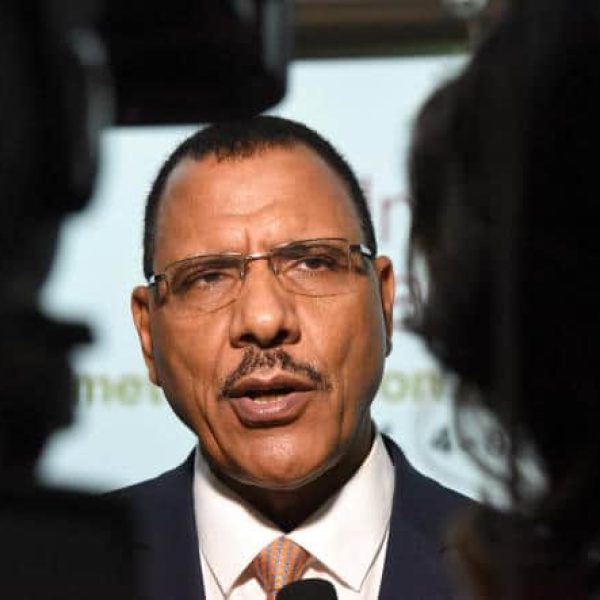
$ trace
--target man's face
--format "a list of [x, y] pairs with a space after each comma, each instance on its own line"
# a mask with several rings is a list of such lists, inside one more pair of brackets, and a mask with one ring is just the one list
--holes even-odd
[[[380, 383], [386, 351], [386, 339], [391, 333], [394, 281], [389, 259], [380, 256], [361, 273], [354, 274], [351, 292], [327, 297], [300, 296], [284, 290], [264, 259], [250, 263], [238, 299], [210, 313], [181, 314], [170, 297], [158, 305], [146, 287], [136, 288], [133, 295], [133, 313], [151, 380], [162, 387], [174, 411], [198, 435], [202, 448], [215, 469], [234, 480], [270, 489], [294, 489], [317, 478], [371, 437], [370, 404]], [[363, 242], [359, 221], [345, 182], [316, 154], [303, 145], [265, 150], [247, 158], [183, 160], [170, 175], [162, 197], [156, 224], [155, 272], [180, 259], [208, 253], [260, 253], [287, 242], [318, 238], [346, 238], [352, 243]]]

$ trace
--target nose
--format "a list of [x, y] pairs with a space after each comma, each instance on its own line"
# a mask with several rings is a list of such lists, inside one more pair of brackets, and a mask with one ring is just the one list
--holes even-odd
[[233, 306], [233, 315], [230, 327], [230, 337], [232, 345], [240, 348], [253, 345], [263, 349], [272, 348], [297, 342], [300, 338], [300, 328], [294, 296], [283, 289], [276, 276], [270, 268], [267, 261], [259, 260], [248, 264], [246, 273], [240, 294]]

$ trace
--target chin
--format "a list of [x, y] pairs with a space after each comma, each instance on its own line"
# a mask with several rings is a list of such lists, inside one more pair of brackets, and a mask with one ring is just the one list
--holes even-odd
[[[300, 489], [314, 482], [335, 467], [340, 458], [340, 448], [322, 439], [314, 440], [309, 436], [284, 436], [280, 434], [275, 437], [271, 431], [268, 436], [263, 436], [258, 439], [246, 439], [244, 443], [230, 444], [228, 452], [222, 450], [212, 455], [213, 470], [221, 473], [222, 477], [238, 484], [272, 491], [292, 491]], [[237, 453], [232, 449], [237, 448]]]
[[241, 473], [236, 478], [240, 483], [274, 491], [292, 491], [300, 489], [310, 484], [318, 479], [333, 467], [334, 463], [330, 458], [312, 465], [308, 465], [302, 466], [297, 464], [297, 461], [292, 461], [287, 465], [279, 465], [275, 469], [272, 464], [265, 470]]

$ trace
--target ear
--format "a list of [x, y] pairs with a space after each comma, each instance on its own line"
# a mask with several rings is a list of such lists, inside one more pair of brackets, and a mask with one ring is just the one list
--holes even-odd
[[149, 380], [156, 385], [160, 387], [153, 354], [153, 345], [151, 328], [150, 323], [150, 292], [147, 286], [138, 286], [133, 290], [131, 298], [131, 309], [134, 322], [138, 335], [143, 355], [148, 371]]
[[393, 327], [393, 312], [395, 297], [395, 279], [393, 267], [391, 260], [386, 256], [379, 256], [375, 259], [374, 264], [378, 279], [380, 295], [386, 330], [386, 356], [389, 355], [392, 349]]

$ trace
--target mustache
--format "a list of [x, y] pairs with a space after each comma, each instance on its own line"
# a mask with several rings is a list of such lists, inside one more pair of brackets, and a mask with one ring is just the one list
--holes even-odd
[[244, 355], [240, 363], [225, 379], [221, 387], [221, 396], [227, 396], [232, 387], [242, 378], [262, 369], [270, 369], [279, 368], [280, 370], [302, 375], [309, 379], [314, 385], [317, 390], [325, 391], [329, 391], [332, 387], [328, 377], [314, 368], [311, 364], [294, 360], [287, 352], [282, 349], [267, 351], [259, 351], [254, 348], [246, 348]]

